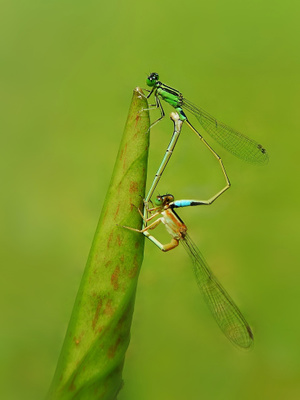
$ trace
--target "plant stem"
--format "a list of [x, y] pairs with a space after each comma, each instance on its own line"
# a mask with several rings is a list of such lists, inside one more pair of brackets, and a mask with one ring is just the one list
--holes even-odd
[[87, 263], [77, 296], [51, 387], [48, 396], [48, 400], [69, 399], [100, 399], [115, 400], [122, 385], [122, 372], [125, 355], [130, 339], [130, 329], [133, 312], [138, 277], [143, 258], [144, 236], [119, 227], [125, 225], [141, 228], [142, 220], [134, 205], [142, 209], [145, 190], [149, 142], [149, 112], [140, 110], [148, 108], [147, 100], [142, 94], [141, 89], [135, 88], [132, 101], [109, 188], [106, 197]]

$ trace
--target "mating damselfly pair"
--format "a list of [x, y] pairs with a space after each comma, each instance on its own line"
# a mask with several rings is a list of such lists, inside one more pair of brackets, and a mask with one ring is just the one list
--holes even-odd
[[[206, 303], [219, 326], [225, 335], [232, 343], [241, 348], [250, 348], [253, 342], [253, 335], [250, 327], [243, 315], [212, 272], [201, 253], [187, 233], [187, 227], [175, 211], [176, 208], [211, 204], [230, 187], [230, 182], [222, 161], [220, 157], [190, 122], [183, 110], [191, 112], [197, 119], [207, 133], [228, 151], [245, 161], [262, 164], [268, 162], [268, 156], [265, 149], [258, 143], [219, 121], [202, 109], [195, 106], [190, 102], [177, 90], [160, 82], [158, 73], [151, 73], [147, 79], [147, 85], [153, 89], [149, 92], [148, 98], [153, 94], [155, 98], [155, 108], [159, 108], [161, 112], [161, 117], [150, 126], [153, 126], [166, 115], [160, 101], [163, 100], [171, 105], [177, 112], [170, 115], [174, 123], [173, 135], [162, 162], [156, 174], [145, 200], [144, 212], [139, 211], [143, 220], [143, 228], [140, 230], [130, 227], [125, 228], [142, 233], [147, 237], [163, 251], [169, 251], [182, 243], [193, 261], [193, 267], [197, 283]], [[157, 196], [154, 202], [156, 207], [149, 208], [153, 193], [169, 161], [177, 142], [184, 122], [190, 127], [218, 161], [223, 172], [226, 184], [224, 188], [207, 200], [175, 200], [171, 194]], [[154, 229], [162, 222], [168, 232], [173, 237], [169, 244], [161, 244], [149, 231]]]

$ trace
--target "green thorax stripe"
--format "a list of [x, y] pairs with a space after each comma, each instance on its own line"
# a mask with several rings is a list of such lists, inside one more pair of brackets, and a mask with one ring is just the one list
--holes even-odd
[[157, 90], [157, 94], [165, 101], [167, 102], [172, 106], [176, 108], [176, 107], [181, 106], [182, 102], [180, 93], [172, 90], [172, 91], [167, 88], [159, 87]]

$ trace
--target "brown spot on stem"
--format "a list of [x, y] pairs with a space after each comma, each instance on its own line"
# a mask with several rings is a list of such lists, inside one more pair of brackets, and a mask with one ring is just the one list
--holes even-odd
[[117, 240], [118, 246], [121, 246], [123, 242], [123, 241], [120, 236], [121, 235], [117, 235]]
[[115, 220], [118, 215], [120, 207], [120, 204], [118, 204], [117, 208], [114, 215], [114, 218]]
[[115, 308], [113, 307], [112, 306], [112, 301], [113, 300], [109, 299], [106, 304], [105, 306], [104, 313], [109, 316], [112, 316], [114, 312]]
[[112, 240], [113, 234], [113, 232], [111, 232], [108, 238], [107, 242], [107, 246], [109, 249]]
[[95, 329], [97, 323], [99, 318], [101, 307], [102, 309], [102, 305], [103, 303], [102, 298], [99, 298], [98, 301], [96, 311], [93, 319], [92, 324], [93, 329]]
[[76, 338], [76, 337], [73, 338], [74, 342], [76, 345], [76, 346], [80, 344], [81, 341], [84, 334], [83, 332], [79, 335], [80, 336]]
[[110, 346], [108, 350], [107, 356], [109, 357], [107, 358], [114, 358], [115, 354], [121, 339], [119, 338], [121, 337], [119, 337], [114, 345]]
[[104, 222], [107, 216], [108, 211], [107, 208], [103, 216], [103, 220], [102, 221]]
[[132, 268], [128, 271], [128, 275], [130, 279], [131, 277], [131, 279], [135, 277], [137, 273], [138, 269], [138, 267], [136, 266]]
[[98, 333], [101, 333], [103, 331], [103, 327], [99, 327], [97, 330]]
[[114, 290], [118, 290], [119, 288], [119, 284], [118, 280], [120, 272], [120, 268], [121, 267], [117, 266], [114, 271], [112, 275], [111, 276], [111, 282], [113, 286]]
[[71, 382], [69, 386], [69, 391], [75, 391], [76, 389], [75, 383], [74, 382], [77, 377], [77, 373], [75, 373]]
[[120, 160], [124, 157], [125, 157], [126, 152], [127, 148], [127, 142], [122, 149], [120, 153]]
[[134, 141], [135, 139], [138, 140], [140, 133], [141, 132], [138, 132], [134, 134], [133, 139]]
[[129, 188], [130, 193], [136, 193], [138, 190], [138, 185], [136, 181], [134, 181], [130, 183], [130, 190]]

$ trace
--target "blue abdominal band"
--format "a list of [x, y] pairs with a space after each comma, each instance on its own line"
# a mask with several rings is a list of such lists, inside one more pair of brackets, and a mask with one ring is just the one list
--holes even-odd
[[176, 208], [192, 206], [193, 205], [193, 201], [189, 200], [178, 200], [173, 202], [173, 206]]

